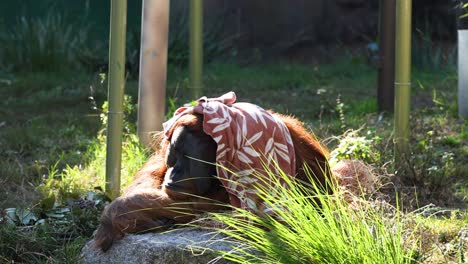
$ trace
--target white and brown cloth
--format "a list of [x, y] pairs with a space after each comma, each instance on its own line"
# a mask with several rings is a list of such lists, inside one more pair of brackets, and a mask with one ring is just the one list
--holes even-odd
[[[172, 131], [172, 127], [178, 118], [187, 114], [200, 114], [204, 116], [203, 126], [204, 132], [212, 137], [217, 144], [217, 153], [216, 160], [218, 177], [230, 195], [230, 202], [232, 206], [256, 212], [269, 210], [258, 195], [254, 184], [268, 184], [268, 180], [258, 178], [262, 176], [278, 175], [279, 168], [287, 175], [295, 175], [296, 170], [295, 153], [293, 143], [289, 131], [284, 123], [278, 118], [259, 106], [249, 103], [235, 103], [237, 97], [233, 91], [216, 98], [201, 97], [195, 106], [178, 108], [171, 119], [163, 124], [165, 136], [170, 139]], [[272, 191], [279, 187], [276, 181], [270, 181]], [[265, 168], [274, 173], [265, 173]], [[284, 181], [280, 181], [284, 187]]]

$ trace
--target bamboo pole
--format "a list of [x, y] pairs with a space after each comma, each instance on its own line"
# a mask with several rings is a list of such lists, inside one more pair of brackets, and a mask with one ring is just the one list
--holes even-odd
[[378, 89], [377, 94], [379, 111], [384, 111], [393, 112], [394, 108], [395, 86], [394, 88], [395, 76], [395, 12], [396, 5], [395, 0], [380, 0], [380, 32], [379, 36], [380, 56], [380, 61], [378, 79]]
[[166, 86], [168, 43], [169, 19], [169, 0], [144, 0], [142, 7], [141, 46], [140, 58], [138, 119], [138, 135], [142, 143], [147, 146], [150, 146], [152, 141], [151, 132], [162, 130], [162, 124], [164, 120], [165, 108]]
[[125, 55], [126, 33], [127, 0], [111, 0], [110, 36], [109, 51], [108, 95], [108, 100], [109, 104], [108, 111], [106, 167], [106, 182], [105, 189], [110, 198], [113, 199], [119, 195], [120, 187], [120, 179], [122, 143], [123, 115], [123, 102], [125, 82]]
[[410, 101], [411, 77], [411, 22], [412, 0], [397, 0], [396, 13], [396, 52], [395, 85], [395, 159], [397, 162], [397, 166], [403, 166], [404, 159], [407, 157], [409, 150], [409, 123]]
[[189, 42], [190, 56], [189, 61], [190, 59], [190, 87], [193, 92], [194, 99], [200, 97], [202, 93], [203, 81], [202, 76], [203, 78], [203, 0], [190, 0], [190, 37]]

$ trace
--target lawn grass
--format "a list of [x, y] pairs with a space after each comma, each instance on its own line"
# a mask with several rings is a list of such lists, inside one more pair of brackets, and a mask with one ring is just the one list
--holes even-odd
[[[99, 128], [99, 114], [92, 109], [88, 97], [89, 84], [83, 82], [84, 77], [68, 76], [36, 73], [19, 76], [12, 80], [10, 85], [1, 84], [0, 95], [3, 99], [0, 105], [3, 126], [0, 130], [0, 151], [2, 158], [2, 178], [8, 180], [0, 188], [0, 207], [27, 205], [32, 202], [29, 198], [37, 198], [33, 191], [51, 166], [58, 161], [63, 168], [65, 164], [74, 165], [82, 162], [82, 156], [95, 136]], [[18, 195], [17, 189], [23, 195]]]
[[[107, 84], [100, 74], [72, 73], [23, 73], [0, 75], [0, 152], [0, 208], [28, 208], [42, 212], [52, 194], [59, 209], [70, 197], [74, 199], [103, 184], [105, 152], [105, 130], [100, 117], [107, 92]], [[351, 158], [364, 159], [373, 164], [382, 175], [392, 179], [392, 115], [376, 113], [376, 70], [361, 60], [345, 58], [333, 64], [311, 65], [284, 63], [257, 65], [243, 65], [216, 62], [206, 66], [204, 80], [206, 96], [217, 96], [228, 91], [235, 91], [239, 101], [248, 101], [279, 112], [291, 114], [304, 121], [332, 149], [339, 147], [342, 153], [349, 153]], [[428, 233], [437, 237], [444, 231], [449, 242], [466, 223], [466, 207], [468, 168], [465, 163], [468, 158], [468, 122], [456, 119], [456, 73], [449, 68], [438, 72], [414, 71], [413, 80], [412, 143], [414, 176], [412, 185], [398, 183], [384, 192], [394, 197], [395, 188], [400, 193], [408, 212], [431, 202], [444, 207], [459, 208], [461, 216], [423, 221]], [[76, 258], [80, 247], [91, 236], [99, 210], [94, 210], [87, 216], [72, 214], [67, 220], [70, 226], [64, 231], [61, 225], [49, 225], [36, 229], [23, 225], [20, 229], [0, 226], [0, 261], [7, 260], [32, 263]], [[127, 183], [149, 154], [137, 141], [134, 135], [135, 109], [130, 107], [126, 117], [128, 127], [124, 140], [123, 167], [123, 184]], [[194, 99], [188, 85], [188, 73], [186, 69], [169, 67], [167, 95], [178, 106]], [[135, 105], [138, 92], [136, 80], [127, 80], [128, 105]], [[354, 142], [362, 142], [365, 152], [350, 152]], [[347, 134], [366, 139], [361, 141], [351, 139], [348, 144], [340, 144]], [[70, 234], [70, 228], [74, 230], [68, 240], [55, 236], [61, 233]], [[420, 260], [428, 259], [427, 248], [422, 247]], [[433, 245], [441, 242], [435, 238]], [[88, 218], [88, 226], [82, 224]]]
[[[321, 65], [306, 65], [286, 63], [259, 65], [243, 65], [215, 63], [206, 66], [204, 81], [206, 95], [210, 97], [217, 96], [231, 90], [236, 92], [239, 101], [246, 101], [260, 105], [267, 109], [272, 109], [279, 112], [291, 114], [303, 120], [308, 121], [316, 120], [320, 112], [320, 106], [325, 105], [332, 108], [336, 105], [336, 99], [339, 93], [346, 106], [355, 100], [366, 99], [372, 101], [376, 94], [375, 86], [376, 82], [376, 71], [370, 65], [359, 63], [344, 59], [335, 64]], [[169, 69], [168, 95], [177, 98], [182, 103], [193, 99], [192, 93], [188, 87], [187, 70]]]

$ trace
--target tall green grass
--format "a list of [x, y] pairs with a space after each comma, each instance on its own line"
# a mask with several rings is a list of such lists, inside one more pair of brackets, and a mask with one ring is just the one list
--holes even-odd
[[0, 65], [5, 69], [20, 71], [61, 71], [79, 66], [78, 60], [80, 52], [85, 46], [88, 40], [89, 27], [84, 26], [76, 23], [69, 23], [60, 13], [54, 12], [50, 12], [45, 17], [31, 18], [23, 16], [18, 18], [16, 24], [9, 26], [0, 36], [0, 41], [2, 44], [2, 49], [0, 49]]
[[410, 263], [416, 242], [405, 234], [399, 212], [387, 217], [384, 211], [373, 206], [369, 203], [363, 201], [358, 209], [350, 207], [342, 198], [337, 190], [335, 195], [329, 195], [318, 185], [303, 186], [295, 184], [285, 174], [277, 175], [269, 172], [268, 177], [274, 181], [273, 185], [280, 186], [280, 178], [292, 188], [280, 188], [276, 191], [272, 191], [271, 187], [258, 186], [255, 190], [258, 194], [272, 210], [273, 214], [265, 214], [261, 217], [249, 211], [235, 208], [233, 214], [215, 213], [210, 216], [228, 227], [215, 230], [226, 236], [234, 248], [230, 250], [218, 252], [225, 258], [238, 263], [375, 263]]

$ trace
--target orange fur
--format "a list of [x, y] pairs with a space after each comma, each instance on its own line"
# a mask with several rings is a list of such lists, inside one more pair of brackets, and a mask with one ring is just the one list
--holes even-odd
[[[162, 185], [167, 169], [164, 158], [169, 145], [169, 141], [163, 138], [160, 147], [137, 174], [133, 182], [126, 190], [123, 195], [106, 207], [101, 217], [101, 223], [94, 240], [95, 246], [105, 251], [109, 249], [113, 242], [121, 238], [127, 233], [138, 233], [176, 223], [185, 223], [192, 220], [198, 213], [226, 209], [223, 205], [229, 202], [228, 194], [222, 186], [216, 186], [205, 198], [191, 196], [166, 190]], [[307, 182], [308, 179], [303, 168], [304, 164], [308, 165], [319, 182], [325, 186], [326, 178], [330, 177], [327, 159], [328, 151], [304, 127], [302, 123], [291, 117], [275, 114], [283, 120], [290, 132], [295, 147], [297, 174], [297, 178]], [[183, 125], [188, 128], [194, 133], [203, 133], [202, 117], [198, 115], [187, 115], [178, 119], [173, 129]], [[176, 211], [172, 207], [178, 207]]]
[[304, 166], [308, 166], [313, 175], [319, 183], [325, 188], [330, 182], [330, 168], [328, 162], [329, 153], [327, 148], [326, 148], [318, 142], [314, 135], [306, 130], [303, 123], [292, 117], [274, 113], [277, 116], [285, 123], [291, 135], [295, 150], [297, 174], [296, 178], [309, 183], [309, 177], [306, 173]]

